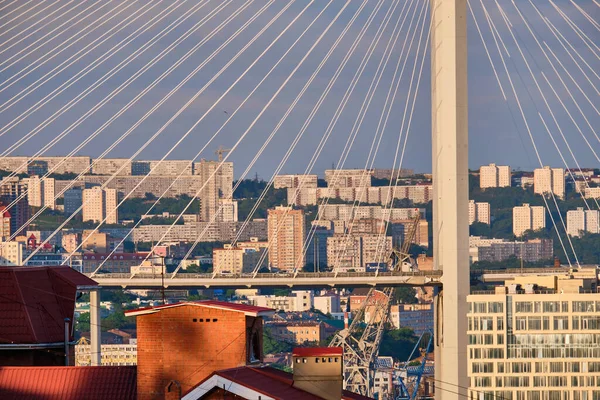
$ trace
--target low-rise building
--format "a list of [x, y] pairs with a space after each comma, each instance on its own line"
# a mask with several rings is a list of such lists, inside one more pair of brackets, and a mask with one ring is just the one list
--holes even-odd
[[325, 314], [341, 313], [340, 296], [336, 294], [326, 294], [328, 295], [315, 296], [313, 299], [315, 309], [320, 311]]
[[484, 261], [493, 262], [504, 261], [511, 257], [515, 257], [527, 262], [535, 262], [552, 260], [554, 255], [553, 248], [553, 239], [532, 239], [525, 241], [519, 241], [492, 243], [488, 246], [482, 246], [478, 247], [478, 261]]
[[327, 323], [320, 321], [288, 321], [286, 322], [269, 322], [265, 324], [265, 327], [273, 338], [286, 342], [296, 344], [317, 343], [324, 341], [336, 332], [336, 329]]
[[248, 296], [250, 303], [256, 306], [271, 308], [278, 311], [293, 312], [297, 312], [308, 311], [313, 308], [313, 293], [310, 291], [293, 291], [291, 296], [262, 295]]
[[82, 256], [82, 273], [92, 273], [102, 264], [101, 271], [112, 273], [131, 273], [131, 267], [139, 265], [150, 253], [84, 253]]
[[427, 332], [434, 332], [434, 316], [433, 303], [426, 303], [424, 304], [406, 304], [392, 305], [390, 309], [390, 321], [395, 329], [406, 328], [412, 329], [417, 336]]

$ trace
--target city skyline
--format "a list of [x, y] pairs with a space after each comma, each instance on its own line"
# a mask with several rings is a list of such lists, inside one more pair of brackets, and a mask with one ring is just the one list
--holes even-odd
[[[469, 17], [470, 125], [471, 135], [470, 168], [492, 162], [512, 165], [516, 169], [528, 170], [540, 167], [514, 99], [508, 98], [509, 110], [496, 81], [473, 21]], [[332, 44], [330, 39], [324, 39], [271, 106], [228, 160], [236, 162], [239, 172], [244, 171], [258, 147], [273, 128], [276, 115], [286, 109], [312, 70], [318, 54]], [[256, 54], [243, 53], [230, 71], [206, 90], [193, 104], [194, 112], [185, 112], [139, 156], [143, 159], [160, 159], [180, 135], [197, 119], [195, 115], [208, 109], [228, 84], [225, 80], [242, 72]], [[254, 68], [215, 108], [181, 145], [168, 157], [174, 159], [190, 159], [221, 126], [248, 93], [259, 72]], [[544, 164], [564, 168], [563, 163], [537, 114], [539, 110], [549, 125], [552, 119], [542, 107], [543, 103], [524, 65], [513, 60], [508, 65], [510, 72], [517, 73], [521, 99]], [[403, 165], [425, 173], [430, 171], [429, 79], [422, 79]], [[349, 70], [343, 70], [326, 102], [331, 105], [321, 109], [281, 173], [304, 173], [307, 158], [311, 155], [352, 76]], [[204, 79], [196, 77], [182, 88], [182, 94], [169, 100], [107, 156], [111, 158], [127, 157], [161, 125], [204, 84]], [[302, 121], [317, 100], [310, 89], [266, 150], [277, 157], [262, 157], [250, 170], [248, 176], [257, 174], [267, 180], [280, 159], [279, 154], [288, 148]], [[157, 86], [122, 117], [117, 120], [78, 154], [95, 156], [129, 128], [154, 102], [152, 96], [164, 96], [175, 84], [176, 80], [168, 79]], [[274, 92], [262, 87], [198, 158], [213, 158], [218, 145], [232, 146]], [[339, 142], [345, 142], [361, 101], [359, 95], [353, 97], [311, 172], [324, 170], [339, 161]], [[370, 132], [375, 130], [385, 99], [386, 88], [382, 85], [374, 94], [372, 105], [344, 167], [364, 168], [366, 153], [362, 150], [370, 147]], [[66, 154], [98, 125], [129, 100], [137, 88], [119, 94], [110, 107], [105, 107], [49, 150], [48, 155]], [[595, 165], [597, 161], [556, 99], [538, 72], [556, 116], [581, 165]], [[403, 99], [398, 99], [396, 105], [398, 112], [391, 115], [373, 167], [391, 168], [402, 117]], [[515, 8], [508, 2], [500, 2], [524, 47], [536, 64], [545, 57], [528, 33]], [[325, 27], [320, 20], [289, 54], [292, 59], [273, 72], [272, 87], [277, 87], [291, 70], [291, 60], [298, 61], [307, 49], [305, 41], [314, 40]], [[550, 4], [538, 0], [534, 4], [558, 27], [575, 50], [583, 54], [589, 50]], [[281, 39], [282, 45], [301, 32], [311, 19], [323, 11], [322, 17], [332, 18], [342, 8], [338, 3], [329, 7], [313, 4], [307, 10]], [[16, 150], [13, 154], [31, 154], [65, 127], [55, 122]], [[521, 6], [537, 33], [547, 32], [548, 46], [559, 55], [562, 48], [528, 3]], [[594, 42], [600, 42], [598, 31], [590, 29], [584, 17], [572, 7], [559, 3], [560, 8]], [[43, 120], [33, 116], [6, 133], [0, 150], [4, 150], [25, 131], [32, 129]], [[102, 98], [97, 90], [58, 120], [68, 124]], [[318, 78], [324, 85], [344, 53], [340, 50], [333, 53]], [[573, 92], [589, 120], [590, 126], [596, 126], [599, 117], [572, 84]], [[357, 9], [357, 4], [350, 4], [330, 30], [336, 35]], [[19, 101], [0, 115], [0, 125], [5, 125], [25, 109]], [[377, 65], [372, 59], [356, 90], [366, 92]], [[227, 49], [205, 68], [214, 73], [223, 62], [234, 54], [233, 49]], [[207, 54], [200, 50], [177, 70], [182, 77], [198, 64], [198, 56]], [[509, 54], [519, 53], [506, 27], [498, 25]], [[268, 30], [251, 48], [262, 49], [274, 38], [276, 31]], [[354, 24], [338, 47], [347, 50], [360, 25]], [[596, 142], [586, 122], [574, 114], [575, 120], [594, 146]], [[140, 68], [150, 55], [156, 55], [162, 47], [156, 46], [127, 69]], [[577, 80], [585, 78], [568, 57], [561, 60]], [[283, 8], [282, 3], [269, 9], [256, 20], [259, 25]], [[152, 68], [132, 86], [150, 83], [149, 78], [158, 75], [159, 68]], [[23, 80], [7, 88], [5, 94], [11, 96], [26, 88]], [[274, 62], [282, 53], [278, 45], [264, 56]], [[114, 88], [128, 76], [120, 73], [107, 82]], [[60, 101], [52, 101], [43, 108], [47, 112], [57, 111]], [[192, 46], [187, 40], [173, 55], [180, 56]], [[583, 1], [579, 6], [593, 15], [592, 1]], [[383, 73], [382, 81], [390, 81], [393, 70], [390, 65]], [[588, 61], [591, 70], [600, 70], [600, 62], [593, 58]], [[214, 27], [200, 28], [191, 38], [198, 38]], [[247, 15], [257, 11], [261, 4], [251, 6], [240, 15]], [[30, 78], [41, 77], [47, 66], [32, 72]], [[191, 4], [174, 11], [175, 15], [181, 15], [191, 9]], [[365, 34], [364, 48], [375, 33], [373, 28]], [[61, 79], [52, 79], [44, 88], [58, 87]], [[408, 90], [408, 81], [398, 87], [402, 98]], [[589, 84], [581, 90], [593, 99], [594, 93]], [[301, 5], [292, 5], [288, 13], [301, 13]], [[507, 78], [501, 77], [504, 92], [510, 93]], [[376, 48], [376, 54], [384, 51], [386, 41], [382, 40]], [[495, 60], [499, 75], [503, 73], [497, 53]], [[550, 129], [558, 141], [560, 132], [551, 124]], [[107, 43], [114, 44], [125, 36], [117, 35]], [[493, 52], [493, 38], [488, 35], [485, 39]], [[233, 33], [234, 25], [224, 28], [225, 35]], [[473, 6], [478, 18], [482, 17], [482, 8]], [[562, 97], [570, 98], [564, 89], [556, 87]], [[391, 65], [398, 56], [397, 49], [392, 52]], [[97, 50], [90, 53], [85, 60], [102, 53]], [[92, 81], [84, 77], [80, 83], [89, 86]], [[124, 54], [119, 52], [113, 59], [122, 61]], [[497, 19], [498, 9], [488, 10]], [[286, 22], [292, 22], [289, 14], [283, 13]], [[576, 162], [567, 156], [569, 168]], [[254, 26], [248, 29], [251, 34], [258, 33]], [[67, 56], [74, 53], [68, 49], [62, 55]], [[192, 27], [188, 21], [180, 29]], [[47, 65], [59, 64], [55, 59]], [[364, 12], [358, 20], [365, 21]], [[384, 9], [392, 4], [385, 1]], [[90, 38], [83, 38], [83, 46]]]

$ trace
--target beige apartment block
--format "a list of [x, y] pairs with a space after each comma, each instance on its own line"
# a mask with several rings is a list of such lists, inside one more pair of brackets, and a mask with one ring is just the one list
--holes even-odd
[[365, 271], [368, 264], [379, 263], [387, 263], [392, 249], [392, 237], [376, 234], [334, 234], [334, 236], [327, 237], [327, 254], [328, 266], [339, 272], [358, 271]]
[[83, 221], [87, 221], [100, 222], [106, 219], [104, 223], [109, 224], [118, 224], [118, 213], [117, 206], [118, 202], [116, 189], [103, 189], [100, 187], [93, 187], [93, 188], [83, 190], [83, 206], [82, 211]]
[[269, 252], [269, 266], [275, 268], [286, 271], [291, 271], [295, 269], [301, 269], [304, 265], [305, 216], [303, 210], [295, 210], [290, 207], [275, 207], [277, 208], [268, 210], [268, 230]]
[[274, 183], [274, 189], [299, 188], [316, 188], [317, 186], [318, 179], [317, 175], [301, 174], [295, 174], [293, 175], [279, 175], [275, 176]]
[[119, 176], [127, 176], [131, 175], [132, 171], [132, 163], [129, 159], [119, 158], [110, 159], [106, 158], [101, 159], [94, 159], [92, 167], [92, 173], [98, 175], [111, 175], [116, 174]]
[[561, 168], [551, 168], [547, 165], [542, 168], [534, 169], [534, 192], [537, 194], [547, 194], [552, 193], [562, 199], [565, 195], [565, 171]]
[[513, 231], [514, 235], [519, 237], [523, 235], [526, 230], [538, 230], [546, 227], [546, 214], [545, 207], [541, 206], [531, 206], [528, 204], [524, 204], [521, 206], [513, 207]]
[[474, 222], [478, 222], [490, 225], [491, 221], [490, 204], [487, 202], [475, 202], [474, 200], [470, 200], [469, 205], [469, 225], [473, 224]]
[[389, 221], [404, 220], [413, 218], [419, 213], [424, 216], [425, 209], [417, 208], [384, 208], [381, 206], [355, 206], [351, 204], [328, 204], [326, 205], [319, 205], [318, 211], [320, 219], [333, 221], [338, 220], [348, 221], [360, 219], [377, 219], [385, 221]]
[[591, 198], [600, 199], [600, 187], [595, 187], [591, 188], [586, 188], [584, 191], [584, 197], [589, 198]]
[[30, 206], [39, 207], [44, 206], [51, 209], [56, 209], [55, 192], [55, 178], [41, 178], [36, 175], [23, 180], [27, 182], [28, 191], [27, 198]]
[[581, 206], [575, 210], [569, 210], [567, 213], [567, 233], [572, 236], [577, 237], [584, 233], [590, 233], [595, 234], [600, 233], [600, 212], [597, 210], [584, 210]]
[[23, 264], [24, 245], [22, 242], [12, 241], [4, 241], [0, 237], [0, 266], [22, 266]]
[[331, 169], [333, 170], [325, 170], [325, 178], [328, 187], [335, 188], [352, 188], [371, 187], [371, 178], [373, 174], [374, 170], [358, 169], [341, 169], [337, 170]]
[[222, 248], [217, 248], [213, 249], [213, 271], [220, 273], [229, 273], [238, 274], [244, 272], [251, 272], [268, 264], [264, 255], [268, 244], [267, 242], [243, 242], [236, 245], [227, 244]]
[[480, 189], [503, 187], [511, 187], [511, 170], [510, 166], [498, 166], [492, 163], [488, 165], [480, 167]]
[[597, 292], [598, 284], [596, 268], [591, 268], [561, 275], [518, 277], [493, 291], [470, 294], [467, 298], [468, 306], [468, 372], [470, 384], [469, 398], [473, 400], [485, 399], [530, 400], [587, 400], [600, 399], [600, 296]]

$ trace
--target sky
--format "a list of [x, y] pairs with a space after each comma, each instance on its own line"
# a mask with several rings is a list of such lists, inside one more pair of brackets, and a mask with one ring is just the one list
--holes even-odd
[[[339, 0], [171, 1], [5, 1], [0, 2], [0, 157], [15, 155], [88, 155], [93, 157], [151, 159], [215, 159], [217, 146], [235, 149], [226, 158], [234, 163], [235, 176], [268, 178], [277, 173], [317, 173], [334, 166], [349, 168], [411, 168], [423, 173], [431, 171], [431, 116], [428, 0], [343, 1]], [[471, 0], [468, 24], [468, 45], [470, 169], [492, 162], [527, 171], [543, 165], [600, 168], [600, 91], [600, 3], [596, 0]]]

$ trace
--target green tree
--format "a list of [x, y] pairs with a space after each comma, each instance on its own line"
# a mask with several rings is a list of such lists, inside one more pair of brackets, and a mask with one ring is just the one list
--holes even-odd
[[265, 326], [263, 329], [263, 350], [264, 354], [275, 354], [277, 353], [290, 352], [294, 346], [289, 343], [279, 340], [278, 340], [272, 336], [270, 329]]
[[397, 303], [408, 304], [414, 304], [418, 302], [418, 300], [416, 297], [416, 292], [415, 288], [405, 286], [397, 287], [394, 293], [394, 298]]
[[383, 335], [379, 354], [382, 356], [390, 356], [398, 360], [403, 361], [407, 360], [418, 340], [411, 328], [402, 328], [397, 330], [386, 330]]

